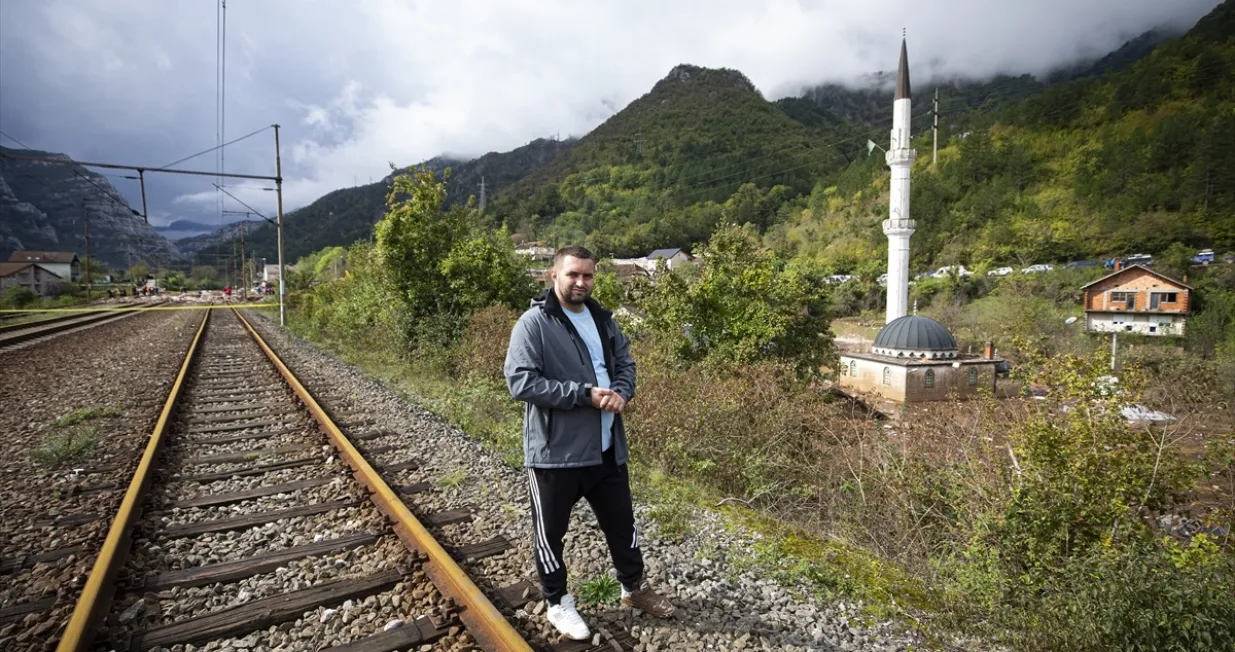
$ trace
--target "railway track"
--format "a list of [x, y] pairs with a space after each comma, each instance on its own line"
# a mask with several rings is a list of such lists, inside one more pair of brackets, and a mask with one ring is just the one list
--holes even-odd
[[125, 318], [167, 302], [159, 302], [147, 305], [140, 305], [118, 310], [68, 314], [32, 322], [0, 325], [0, 351], [6, 350], [38, 341], [45, 341], [70, 332], [74, 332]]
[[[58, 637], [58, 650], [323, 649], [376, 652], [410, 649], [580, 651], [634, 649], [628, 636], [593, 641], [530, 645], [507, 618], [540, 596], [529, 581], [480, 589], [461, 565], [511, 550], [504, 537], [440, 544], [429, 531], [469, 521], [474, 510], [463, 507], [426, 512], [404, 502], [435, 490], [431, 483], [387, 483], [420, 466], [420, 460], [403, 457], [373, 420], [355, 414], [343, 419], [317, 401], [251, 327], [235, 311], [207, 310], [168, 394], [128, 486], [90, 484], [91, 475], [115, 470], [80, 468], [80, 493], [112, 494], [117, 508], [100, 550], [87, 543], [0, 560], [0, 574], [16, 575], [37, 565], [78, 564], [93, 556], [93, 565], [53, 596], [0, 608], [0, 623], [38, 623], [46, 641], [30, 640], [31, 649], [48, 649]], [[101, 514], [68, 514], [55, 519], [58, 529], [100, 520]], [[67, 599], [76, 600], [67, 623], [40, 618]]]

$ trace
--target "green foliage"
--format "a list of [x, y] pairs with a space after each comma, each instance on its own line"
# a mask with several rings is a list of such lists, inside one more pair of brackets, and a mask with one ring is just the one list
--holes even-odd
[[696, 282], [688, 283], [676, 272], [665, 272], [650, 289], [641, 307], [648, 315], [648, 327], [672, 344], [679, 358], [688, 361], [712, 360], [741, 364], [771, 358], [792, 363], [801, 374], [814, 374], [834, 357], [828, 325], [828, 296], [822, 285], [798, 272], [786, 269], [774, 253], [759, 251], [756, 239], [750, 233], [730, 224], [717, 231], [707, 245], [700, 248], [703, 270]]
[[97, 446], [99, 439], [98, 429], [92, 426], [73, 425], [63, 428], [58, 428], [43, 438], [31, 452], [32, 459], [45, 467], [54, 469], [66, 463], [82, 459]]
[[140, 284], [146, 280], [150, 275], [150, 271], [148, 266], [142, 263], [138, 263], [131, 266], [127, 271], [128, 277], [131, 281], [137, 284]]
[[0, 303], [4, 308], [17, 309], [23, 309], [35, 303], [39, 300], [39, 295], [28, 287], [23, 285], [19, 285], [8, 288], [0, 299]]
[[1021, 363], [1038, 371], [1032, 380], [1051, 388], [1048, 410], [1040, 411], [1009, 434], [1019, 467], [1003, 530], [1007, 545], [1007, 560], [1028, 569], [1051, 566], [1060, 559], [1084, 552], [1101, 542], [1109, 545], [1139, 529], [1135, 514], [1156, 512], [1195, 481], [1195, 470], [1174, 454], [1166, 454], [1151, 433], [1132, 431], [1120, 411], [1124, 406], [1138, 404], [1142, 380], [1134, 373], [1124, 372], [1118, 386], [1111, 387], [1107, 357], [1099, 355], [1079, 359], [1068, 355], [1038, 360], [1027, 354]]
[[119, 416], [123, 414], [122, 410], [114, 406], [105, 405], [100, 407], [79, 408], [71, 411], [57, 418], [53, 423], [53, 427], [60, 428], [74, 425], [81, 422], [98, 418], [107, 417]]
[[415, 344], [448, 344], [469, 313], [490, 304], [518, 305], [526, 303], [533, 293], [531, 282], [513, 252], [513, 245], [505, 232], [473, 235], [478, 226], [470, 209], [458, 208], [442, 212], [446, 188], [429, 170], [422, 168], [411, 175], [401, 174], [395, 177], [388, 198], [388, 213], [375, 227], [374, 255], [382, 276], [389, 281], [389, 289], [400, 301], [400, 317], [407, 340]]
[[578, 592], [581, 604], [591, 606], [617, 604], [621, 596], [621, 585], [615, 578], [607, 574], [602, 574], [583, 583], [579, 586]]

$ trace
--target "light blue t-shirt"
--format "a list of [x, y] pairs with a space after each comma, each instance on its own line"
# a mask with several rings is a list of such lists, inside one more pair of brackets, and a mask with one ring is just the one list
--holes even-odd
[[[605, 362], [602, 343], [593, 318], [588, 308], [585, 305], [583, 311], [579, 313], [563, 309], [582, 338], [588, 349], [597, 381], [596, 387], [609, 388], [611, 381]], [[601, 433], [602, 437], [602, 451], [606, 451], [610, 448], [612, 441], [612, 429], [614, 421], [614, 413], [607, 411], [602, 411]]]

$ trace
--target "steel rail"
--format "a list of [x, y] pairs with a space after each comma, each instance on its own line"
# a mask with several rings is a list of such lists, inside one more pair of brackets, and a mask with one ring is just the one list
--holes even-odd
[[189, 347], [135, 472], [80, 596], [57, 648], [57, 652], [84, 652], [92, 647], [98, 627], [110, 609], [115, 587], [115, 577], [124, 562], [129, 550], [132, 528], [140, 515], [140, 507], [150, 483], [150, 479], [172, 414], [208, 323], [211, 310], [207, 311]]
[[326, 413], [313, 397], [238, 310], [234, 312], [291, 388], [322, 427], [344, 461], [353, 469], [354, 475], [371, 493], [371, 501], [395, 523], [395, 531], [406, 545], [423, 553], [428, 559], [424, 565], [425, 572], [442, 593], [464, 607], [459, 615], [477, 644], [488, 652], [533, 652], [531, 647], [406, 506], [393, 490]]
[[75, 313], [71, 315], [24, 323], [0, 326], [0, 347], [6, 347], [81, 327], [100, 325], [139, 312], [150, 310], [167, 302], [161, 302], [147, 306], [137, 306], [116, 310]]

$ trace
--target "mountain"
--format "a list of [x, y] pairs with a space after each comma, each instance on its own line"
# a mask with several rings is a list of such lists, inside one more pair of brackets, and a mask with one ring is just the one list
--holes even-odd
[[[590, 133], [568, 141], [537, 141], [511, 152], [490, 154], [465, 162], [443, 157], [425, 162], [435, 170], [449, 166], [448, 202], [454, 206], [479, 193], [483, 176], [489, 200], [485, 215], [495, 227], [502, 223], [523, 240], [586, 244], [603, 255], [640, 255], [660, 247], [687, 247], [706, 239], [722, 218], [749, 224], [772, 246], [830, 268], [851, 268], [881, 256], [880, 216], [886, 207], [887, 171], [880, 156], [868, 156], [866, 139], [885, 143], [891, 116], [892, 74], [876, 72], [856, 88], [827, 85], [804, 89], [802, 96], [769, 102], [740, 71], [682, 64]], [[1150, 31], [1100, 59], [1076, 63], [1044, 76], [1006, 75], [987, 80], [940, 80], [941, 147], [939, 169], [929, 169], [927, 155], [915, 167], [914, 212], [923, 216], [915, 265], [939, 260], [1088, 255], [1106, 249], [1163, 247], [1165, 242], [1224, 243], [1222, 215], [1227, 169], [1213, 167], [1223, 157], [1209, 145], [1227, 137], [1223, 111], [1233, 57], [1223, 41], [1232, 31], [1222, 20], [1223, 4], [1185, 36], [1164, 40], [1166, 32]], [[286, 235], [288, 261], [315, 250], [367, 238], [382, 213], [389, 178], [379, 183], [337, 190], [289, 215]], [[915, 146], [928, 153], [934, 83], [915, 88]], [[274, 255], [274, 230], [259, 225], [249, 239], [263, 256]], [[1204, 148], [1205, 162], [1191, 161]]]
[[[346, 245], [370, 237], [373, 225], [384, 215], [387, 190], [395, 172], [378, 182], [335, 190], [309, 204], [285, 215], [285, 261], [293, 264], [299, 257], [328, 246]], [[573, 147], [574, 141], [537, 140], [508, 152], [490, 152], [478, 158], [467, 160], [451, 156], [438, 156], [418, 164], [440, 175], [449, 168], [451, 173], [447, 180], [447, 206], [463, 205], [473, 196], [479, 197], [482, 177], [489, 197]], [[255, 226], [248, 233], [246, 243], [259, 256], [274, 260], [277, 255], [276, 229], [264, 223]], [[230, 235], [215, 233], [180, 241], [180, 245], [205, 256], [230, 252]]]
[[[104, 176], [78, 166], [29, 161], [15, 158], [0, 158], [0, 260], [6, 260], [14, 250], [39, 250], [72, 251], [85, 258], [85, 222], [88, 217], [91, 258], [98, 259], [113, 267], [122, 268], [141, 259], [167, 261], [179, 255], [177, 248], [136, 212]], [[0, 153], [21, 156], [47, 157], [69, 161], [65, 154], [0, 147]]]
[[182, 254], [186, 256], [191, 256], [213, 247], [220, 247], [227, 252], [231, 252], [231, 243], [233, 239], [237, 238], [241, 228], [245, 228], [246, 248], [247, 253], [247, 240], [249, 235], [259, 228], [267, 226], [266, 221], [259, 219], [235, 221], [221, 226], [212, 226], [194, 222], [192, 224], [212, 229], [205, 232], [200, 232], [177, 239], [175, 243]]
[[[917, 224], [912, 265], [916, 272], [942, 265], [963, 264], [971, 269], [989, 265], [1022, 265], [1137, 253], [1160, 254], [1173, 244], [1230, 251], [1235, 244], [1235, 104], [1235, 3], [1225, 2], [1184, 35], [1159, 43], [1152, 53], [1124, 66], [1095, 63], [1101, 74], [1053, 85], [1030, 98], [987, 111], [967, 131], [945, 130], [937, 166], [930, 165], [930, 130], [918, 127], [913, 141], [920, 154], [912, 171], [911, 206]], [[879, 225], [886, 214], [888, 170], [879, 156], [855, 163], [833, 181], [821, 183], [804, 209], [766, 235], [764, 242], [805, 263], [833, 273], [877, 274], [887, 245]]]
[[162, 226], [155, 226], [156, 230], [170, 240], [177, 241], [195, 236], [211, 233], [238, 223], [244, 220], [234, 220], [226, 222], [221, 225], [217, 223], [211, 224], [185, 219], [181, 219]]
[[708, 235], [720, 217], [723, 203], [749, 181], [746, 193], [753, 221], [767, 223], [777, 219], [770, 208], [789, 197], [809, 191], [820, 176], [848, 164], [845, 150], [831, 145], [839, 140], [859, 141], [854, 127], [823, 109], [809, 127], [766, 99], [742, 73], [728, 69], [710, 69], [684, 64], [676, 66], [646, 94], [641, 96], [579, 140], [573, 148], [501, 192], [492, 204], [490, 214], [505, 221], [515, 232], [536, 240], [586, 242], [603, 254], [641, 255], [657, 247], [686, 246]]

